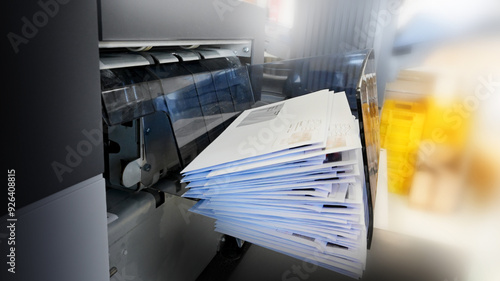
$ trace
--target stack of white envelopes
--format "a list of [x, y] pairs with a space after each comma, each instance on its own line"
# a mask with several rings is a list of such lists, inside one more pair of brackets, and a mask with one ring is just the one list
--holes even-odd
[[366, 197], [358, 122], [351, 113], [345, 93], [335, 93], [324, 90], [288, 100], [245, 111], [214, 141], [182, 171], [188, 190], [183, 196], [201, 200], [190, 210], [216, 219], [216, 231], [277, 251], [356, 278], [361, 276], [365, 266], [367, 246], [366, 213]]

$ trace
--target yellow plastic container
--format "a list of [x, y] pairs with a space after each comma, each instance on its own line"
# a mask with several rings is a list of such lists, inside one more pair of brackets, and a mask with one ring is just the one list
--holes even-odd
[[428, 112], [424, 130], [422, 134], [422, 139], [428, 140], [438, 145], [447, 145], [461, 150], [465, 145], [470, 127], [471, 119], [473, 118], [474, 112], [469, 112], [463, 109], [459, 111], [457, 108], [463, 107], [464, 101], [457, 98], [453, 100], [444, 101], [440, 101], [435, 98], [431, 97], [428, 100]]
[[380, 137], [381, 147], [387, 149], [388, 188], [391, 193], [408, 194], [415, 169], [415, 161], [416, 155], [422, 136], [426, 119], [427, 106], [425, 101], [404, 101], [392, 99], [386, 99], [382, 111], [380, 125]]

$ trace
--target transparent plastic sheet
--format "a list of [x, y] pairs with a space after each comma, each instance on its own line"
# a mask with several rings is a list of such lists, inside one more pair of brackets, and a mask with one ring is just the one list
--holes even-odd
[[101, 70], [101, 78], [102, 96], [105, 113], [105, 120], [111, 125], [133, 120], [145, 115], [152, 113], [154, 110], [151, 93], [151, 86], [159, 81], [154, 81], [153, 77], [148, 77], [146, 70], [142, 67], [131, 67], [125, 68]]
[[166, 113], [170, 120], [183, 163], [185, 166], [226, 128], [237, 114], [253, 105], [254, 99], [246, 68], [242, 66], [237, 59], [229, 58], [217, 58], [198, 61], [171, 63], [154, 65], [101, 70], [102, 99], [103, 103], [103, 117], [107, 124], [112, 126], [126, 123], [158, 111]]
[[341, 91], [345, 91], [347, 95], [351, 109], [354, 115], [358, 118], [357, 94], [365, 65], [371, 52], [367, 50], [352, 53], [332, 55], [284, 61], [280, 61], [261, 65], [254, 65], [248, 66], [254, 92], [255, 96], [259, 96], [261, 101], [276, 101], [303, 95], [323, 89], [329, 89], [337, 92]]

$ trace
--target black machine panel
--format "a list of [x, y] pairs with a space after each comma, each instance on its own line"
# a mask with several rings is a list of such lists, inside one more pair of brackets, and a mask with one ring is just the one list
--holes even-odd
[[229, 41], [242, 40], [252, 40], [252, 63], [262, 63], [264, 58], [264, 32], [266, 17], [266, 10], [257, 6], [244, 1], [224, 0], [220, 1], [186, 0], [181, 1], [171, 0], [145, 0], [141, 1], [127, 0], [121, 0], [119, 4], [112, 0], [99, 0], [98, 4], [100, 9], [99, 20], [100, 42], [136, 42], [147, 45], [147, 42], [156, 42], [162, 44], [166, 42], [173, 42], [174, 46], [185, 45], [191, 45], [186, 41], [195, 42], [212, 42], [209, 44], [225, 44]]
[[[99, 81], [99, 66], [97, 12], [96, 3], [91, 1], [65, 3], [53, 2], [52, 8], [61, 12], [54, 16], [49, 16], [42, 7], [44, 3], [35, 1], [10, 2], [5, 9], [7, 12], [3, 42], [5, 75], [5, 99], [2, 104], [6, 125], [5, 129], [7, 142], [4, 146], [6, 158], [4, 170], [15, 169], [17, 183], [16, 196], [16, 210], [103, 172], [104, 168], [102, 140], [102, 126]], [[6, 214], [8, 208], [1, 208], [0, 216]]]

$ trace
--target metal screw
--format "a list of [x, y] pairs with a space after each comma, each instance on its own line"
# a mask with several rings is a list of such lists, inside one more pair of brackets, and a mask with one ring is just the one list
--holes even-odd
[[244, 47], [243, 50], [244, 53], [248, 53], [250, 50], [250, 48], [248, 47]]
[[109, 272], [110, 272], [110, 277], [111, 277], [117, 273], [118, 271], [116, 267], [112, 267]]
[[143, 166], [143, 170], [147, 172], [149, 172], [151, 169], [151, 165], [150, 164], [146, 164]]

